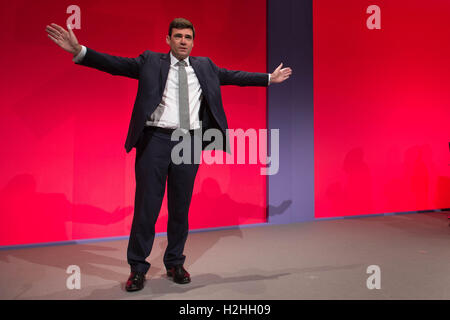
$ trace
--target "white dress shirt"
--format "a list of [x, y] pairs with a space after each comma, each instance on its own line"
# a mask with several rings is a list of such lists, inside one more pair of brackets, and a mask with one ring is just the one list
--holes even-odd
[[[149, 126], [156, 126], [166, 128], [175, 129], [180, 127], [179, 104], [179, 93], [178, 68], [177, 64], [179, 60], [170, 53], [170, 66], [167, 80], [161, 102], [145, 124]], [[183, 60], [187, 63], [186, 69], [188, 84], [189, 109], [190, 129], [199, 129], [200, 125], [199, 116], [200, 106], [203, 98], [202, 91], [200, 84], [189, 61], [189, 57]]]

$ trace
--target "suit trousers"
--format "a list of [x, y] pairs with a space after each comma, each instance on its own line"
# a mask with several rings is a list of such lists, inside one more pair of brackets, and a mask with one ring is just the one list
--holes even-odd
[[172, 160], [171, 155], [173, 147], [180, 142], [170, 140], [173, 130], [154, 127], [146, 127], [136, 146], [136, 155], [135, 168], [136, 188], [134, 214], [127, 252], [127, 259], [132, 271], [146, 273], [151, 266], [145, 259], [150, 255], [155, 235], [155, 226], [161, 207], [167, 182], [168, 215], [167, 234], [168, 243], [163, 259], [164, 265], [168, 269], [176, 265], [183, 264], [186, 258], [183, 253], [188, 234], [188, 215], [195, 179], [199, 167], [200, 152], [194, 152], [194, 137], [199, 138], [192, 130], [185, 135], [190, 135], [191, 147], [190, 163], [175, 164]]

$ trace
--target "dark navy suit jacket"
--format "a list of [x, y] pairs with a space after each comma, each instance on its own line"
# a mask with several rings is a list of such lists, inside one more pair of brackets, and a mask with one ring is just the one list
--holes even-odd
[[[127, 135], [125, 146], [126, 151], [130, 152], [139, 140], [147, 120], [161, 102], [167, 79], [170, 66], [170, 53], [158, 53], [147, 50], [136, 58], [129, 58], [110, 55], [87, 48], [86, 56], [78, 64], [94, 68], [115, 75], [125, 76], [139, 80], [137, 93]], [[189, 60], [199, 81], [202, 90], [203, 98], [199, 118], [202, 123], [202, 129], [217, 128], [222, 132], [225, 146], [226, 129], [228, 129], [227, 121], [222, 102], [220, 86], [225, 85], [254, 86], [268, 86], [268, 74], [228, 70], [217, 67], [208, 57], [194, 57], [190, 56]]]

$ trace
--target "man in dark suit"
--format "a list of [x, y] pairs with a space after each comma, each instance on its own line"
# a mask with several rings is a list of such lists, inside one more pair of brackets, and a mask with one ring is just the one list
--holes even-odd
[[[286, 80], [292, 73], [291, 68], [282, 68], [282, 64], [271, 74], [228, 70], [217, 67], [208, 57], [191, 57], [190, 53], [194, 44], [195, 30], [191, 22], [182, 18], [176, 18], [170, 24], [166, 41], [170, 48], [170, 52], [166, 54], [146, 51], [136, 58], [129, 58], [114, 56], [94, 51], [79, 44], [72, 30], [68, 26], [68, 31], [54, 23], [46, 27], [49, 38], [65, 50], [73, 54], [75, 63], [117, 75], [138, 79], [138, 90], [132, 114], [125, 146], [127, 152], [136, 147], [135, 173], [136, 179], [135, 209], [126, 258], [132, 270], [125, 288], [128, 292], [143, 289], [146, 274], [150, 266], [146, 259], [150, 254], [155, 234], [155, 225], [161, 206], [167, 180], [168, 206], [169, 216], [167, 230], [168, 245], [164, 255], [164, 263], [169, 277], [181, 284], [190, 282], [190, 276], [183, 266], [185, 259], [183, 252], [188, 233], [188, 213], [199, 162], [199, 154], [191, 153], [189, 163], [176, 164], [171, 157], [172, 148], [178, 143], [170, 138], [175, 130], [184, 130], [183, 134], [195, 137], [197, 133], [212, 128], [218, 129], [226, 137], [228, 126], [222, 103], [220, 85], [264, 86]], [[190, 143], [194, 144], [196, 138], [192, 138]]]

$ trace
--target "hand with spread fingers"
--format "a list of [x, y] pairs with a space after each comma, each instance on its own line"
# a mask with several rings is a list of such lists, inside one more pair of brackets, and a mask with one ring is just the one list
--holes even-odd
[[283, 64], [282, 62], [274, 71], [271, 75], [270, 78], [270, 83], [280, 83], [284, 81], [289, 78], [292, 73], [292, 69], [288, 67], [286, 68], [282, 68]]
[[60, 47], [66, 51], [71, 53], [75, 56], [80, 52], [82, 48], [77, 39], [75, 35], [68, 24], [68, 31], [62, 27], [54, 23], [50, 23], [52, 24], [46, 26], [46, 32], [48, 33], [48, 37]]

